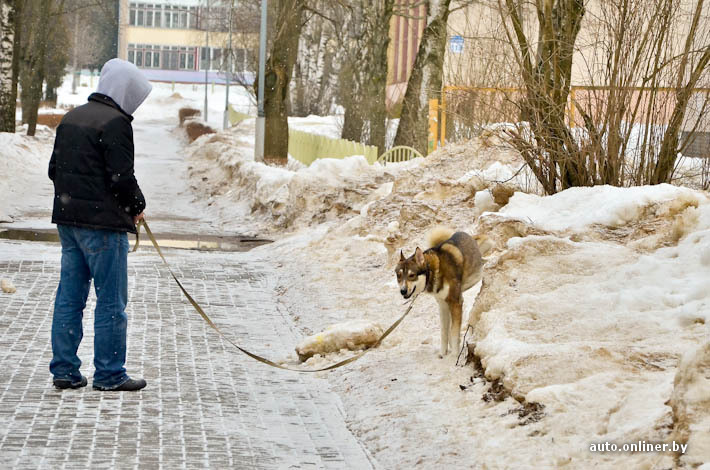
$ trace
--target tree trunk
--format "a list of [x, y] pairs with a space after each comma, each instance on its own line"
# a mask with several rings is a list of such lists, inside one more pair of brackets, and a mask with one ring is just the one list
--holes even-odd
[[387, 119], [386, 98], [386, 92], [388, 68], [387, 52], [389, 45], [389, 29], [394, 7], [394, 0], [384, 0], [374, 23], [371, 72], [368, 82], [370, 92], [368, 97], [369, 103], [369, 137], [367, 143], [377, 147], [380, 154], [385, 151], [386, 141], [386, 123]]
[[282, 165], [287, 164], [288, 152], [288, 108], [290, 83], [294, 65], [298, 54], [299, 37], [303, 23], [304, 0], [281, 0], [279, 3], [273, 43], [269, 56], [266, 63], [264, 97], [265, 127], [264, 162]]
[[[43, 83], [45, 78], [48, 43], [56, 27], [56, 22], [50, 24], [50, 18], [52, 14], [52, 0], [38, 0], [36, 4], [38, 10], [38, 18], [31, 26], [30, 38], [27, 42], [24, 61], [24, 68], [22, 76], [22, 120], [28, 124], [27, 135], [31, 136], [35, 135], [39, 107], [43, 94]], [[57, 10], [61, 11], [63, 7], [63, 1]]]
[[15, 0], [14, 35], [12, 69], [12, 97], [11, 99], [13, 103], [13, 133], [15, 129], [16, 104], [18, 96], [18, 85], [20, 78], [21, 50], [23, 11], [26, 0]]
[[377, 146], [380, 153], [385, 150], [386, 119], [387, 51], [389, 44], [389, 27], [394, 7], [394, 0], [381, 0], [377, 1], [363, 0], [355, 5], [349, 22], [346, 61], [340, 76], [341, 96], [341, 103], [345, 108], [342, 138], [359, 142], [365, 140], [367, 144]]
[[345, 103], [345, 107], [343, 127], [341, 133], [341, 138], [352, 141], [360, 142], [362, 138], [364, 126], [364, 122], [358, 97], [352, 96], [350, 103]]
[[0, 132], [15, 132], [16, 96], [13, 92], [13, 66], [15, 58], [14, 49], [14, 38], [16, 19], [17, 18], [15, 4], [14, 0], [0, 0]]
[[394, 145], [409, 145], [425, 155], [428, 153], [428, 104], [430, 99], [440, 99], [443, 79], [443, 67], [446, 44], [447, 23], [449, 14], [451, 0], [428, 0], [427, 5], [427, 22], [408, 83], [403, 103], [401, 118], [395, 139]]

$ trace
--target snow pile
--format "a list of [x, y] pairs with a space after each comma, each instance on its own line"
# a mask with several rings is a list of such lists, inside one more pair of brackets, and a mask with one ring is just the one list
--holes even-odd
[[[475, 186], [489, 184], [475, 177], [463, 178], [470, 155], [449, 153], [450, 166], [433, 158], [396, 176], [389, 194], [372, 202], [344, 224], [325, 224], [268, 247], [269, 255], [284, 266], [279, 293], [302, 327], [361, 319], [387, 324], [402, 308], [391, 266], [391, 251], [403, 248], [407, 253], [422, 242], [428, 226], [442, 222], [491, 239], [494, 246], [477, 299], [473, 288], [465, 294], [464, 310], [469, 311], [475, 298], [469, 335], [480, 361], [480, 369], [455, 368], [453, 358], [436, 359], [439, 330], [438, 309], [434, 300], [424, 295], [405, 322], [379, 348], [356, 363], [328, 376], [343, 398], [350, 425], [382, 466], [446, 467], [474, 462], [492, 468], [526, 468], [532, 460], [544, 468], [655, 468], [673, 468], [676, 455], [663, 453], [590, 453], [591, 442], [670, 442], [684, 419], [690, 423], [688, 442], [705, 438], [701, 427], [710, 414], [703, 400], [695, 401], [695, 390], [702, 390], [705, 371], [692, 365], [681, 375], [692, 378], [693, 386], [673, 385], [680, 357], [708, 340], [710, 294], [710, 202], [704, 193], [670, 186], [621, 189], [608, 187], [580, 188], [544, 198], [515, 194], [499, 213], [475, 218], [476, 209], [491, 202], [497, 192]], [[671, 396], [682, 394], [677, 410], [666, 404]], [[347, 357], [347, 353], [332, 353], [327, 363]], [[377, 403], [376, 408], [362, 407], [362, 403]], [[423, 443], [412, 449], [411, 442]]]
[[381, 326], [373, 322], [362, 320], [352, 320], [347, 322], [330, 326], [323, 332], [304, 338], [296, 347], [296, 351], [301, 361], [305, 361], [315, 355], [324, 355], [330, 353], [337, 352], [343, 349], [352, 350], [350, 351], [366, 349], [374, 345], [384, 332]]
[[321, 159], [306, 167], [293, 160], [284, 168], [270, 166], [254, 161], [250, 127], [241, 126], [210, 136], [203, 136], [188, 148], [191, 153], [191, 176], [210, 184], [199, 186], [210, 192], [210, 196], [229, 194], [230, 198], [241, 205], [242, 217], [249, 216], [262, 223], [262, 231], [291, 229], [351, 217], [359, 213], [363, 206], [382, 195], [386, 188], [380, 188], [391, 180], [397, 165], [369, 165], [363, 156], [354, 156], [341, 159]]
[[509, 201], [506, 207], [501, 210], [500, 214], [529, 221], [534, 226], [541, 229], [555, 231], [581, 232], [594, 225], [602, 225], [612, 227], [618, 227], [636, 222], [648, 214], [655, 216], [681, 212], [690, 207], [697, 207], [702, 201], [707, 201], [707, 197], [700, 193], [691, 189], [662, 184], [654, 186], [623, 188], [609, 186], [577, 187], [569, 189], [551, 196], [544, 197], [518, 192]]
[[[0, 174], [4, 175], [0, 180], [0, 222], [11, 222], [21, 209], [37, 209], [46, 202], [46, 207], [51, 207], [51, 193], [46, 189], [48, 180], [47, 176], [47, 169], [52, 150], [52, 140], [49, 136], [31, 137], [17, 133], [0, 133], [0, 146], [2, 153], [0, 160]], [[28, 188], [39, 190], [41, 194], [27, 194]], [[32, 202], [29, 208], [27, 202], [28, 197]], [[39, 195], [42, 199], [38, 200]]]
[[478, 215], [487, 211], [496, 210], [507, 203], [509, 198], [518, 187], [499, 183], [487, 178], [493, 176], [497, 168], [501, 168], [501, 163], [494, 160], [495, 152], [506, 165], [519, 168], [519, 158], [510, 154], [485, 148], [478, 141], [466, 144], [450, 145], [431, 154], [419, 162], [409, 162], [410, 166], [400, 168], [394, 172], [390, 190], [362, 208], [359, 216], [354, 217], [340, 228], [341, 236], [360, 236], [382, 241], [388, 251], [388, 265], [392, 264], [395, 256], [403, 245], [422, 245], [426, 231], [437, 225], [443, 225], [466, 231], [472, 227]]
[[[505, 230], [491, 230], [490, 235], [505, 238], [496, 245], [506, 245], [486, 266], [483, 286], [468, 319], [474, 330], [475, 351], [489, 379], [498, 379], [518, 400], [545, 405], [544, 432], [563, 432], [564, 456], [580, 462], [589, 456], [586, 445], [589, 441], [606, 442], [664, 441], [677, 419], [665, 403], [673, 390], [673, 381], [680, 356], [707, 340], [710, 304], [710, 200], [703, 193], [665, 185], [624, 189], [604, 187], [576, 188], [546, 198], [516, 194], [499, 215], [485, 217], [479, 227], [495, 228], [498, 223], [505, 225]], [[674, 225], [677, 237], [658, 244], [620, 243], [617, 237], [595, 230], [599, 224], [620, 227], [632, 226], [645, 218], [646, 238], [656, 240], [656, 231], [665, 232]], [[708, 412], [693, 419], [708, 419]]]

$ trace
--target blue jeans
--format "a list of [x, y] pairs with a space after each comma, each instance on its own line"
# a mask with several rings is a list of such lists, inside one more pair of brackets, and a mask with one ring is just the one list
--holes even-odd
[[82, 319], [92, 277], [97, 298], [94, 323], [94, 362], [95, 370], [93, 385], [109, 388], [118, 387], [129, 379], [125, 371], [127, 317], [124, 311], [127, 303], [127, 264], [128, 242], [126, 233], [106, 230], [98, 230], [62, 225], [57, 225], [62, 247], [60, 281], [55, 300], [51, 337], [53, 357], [49, 368], [55, 379], [68, 379], [73, 382], [81, 381], [82, 376], [80, 370], [81, 362], [76, 353], [83, 336]]

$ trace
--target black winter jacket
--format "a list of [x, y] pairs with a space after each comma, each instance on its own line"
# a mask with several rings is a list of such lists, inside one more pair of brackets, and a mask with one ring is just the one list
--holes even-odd
[[89, 98], [89, 102], [72, 110], [65, 115], [57, 129], [54, 147], [49, 166], [49, 177], [54, 181], [55, 195], [51, 223], [135, 233], [136, 228], [132, 218], [145, 210], [145, 200], [134, 175], [134, 148], [131, 122], [133, 118], [127, 114], [108, 96], [94, 92]]

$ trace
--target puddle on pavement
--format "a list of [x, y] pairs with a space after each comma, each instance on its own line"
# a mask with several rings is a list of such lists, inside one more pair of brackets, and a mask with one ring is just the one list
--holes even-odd
[[[179, 234], [155, 234], [160, 248], [192, 249], [190, 250], [214, 251], [243, 252], [264, 244], [272, 243], [272, 240], [256, 237], [234, 236], [195, 236]], [[59, 237], [56, 230], [47, 229], [41, 230], [19, 229], [0, 229], [0, 239], [42, 242], [59, 242]], [[142, 233], [140, 241], [140, 249], [153, 247], [146, 235]], [[129, 241], [132, 248], [136, 237], [129, 235]]]

